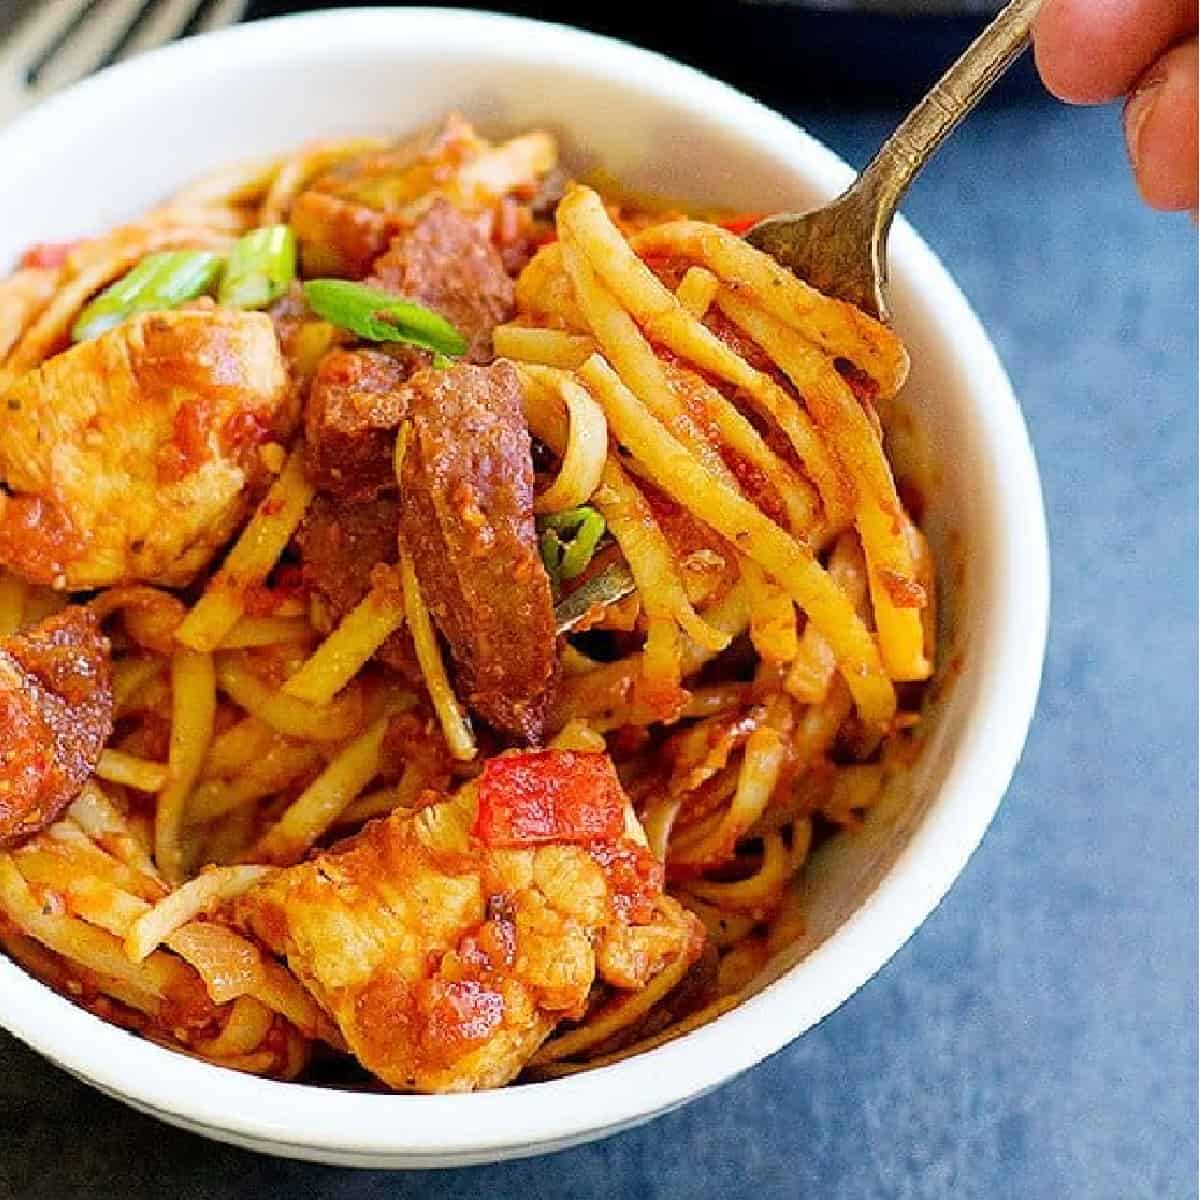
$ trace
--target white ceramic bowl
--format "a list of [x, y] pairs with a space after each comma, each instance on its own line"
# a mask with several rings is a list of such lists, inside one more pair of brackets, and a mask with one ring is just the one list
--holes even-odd
[[[476, 1163], [558, 1149], [628, 1127], [710, 1090], [790, 1042], [844, 1001], [894, 954], [945, 894], [983, 834], [1015, 767], [1033, 710], [1043, 657], [1048, 597], [1047, 547], [1039, 483], [1027, 433], [1004, 372], [978, 321], [946, 271], [902, 220], [892, 233], [892, 300], [915, 365], [904, 403], [927, 440], [935, 472], [927, 523], [942, 565], [951, 633], [942, 660], [956, 664], [933, 707], [928, 740], [907, 788], [888, 798], [859, 836], [843, 839], [813, 866], [807, 942], [773, 964], [756, 996], [702, 1030], [638, 1058], [572, 1078], [480, 1094], [426, 1097], [342, 1093], [248, 1077], [175, 1055], [99, 1021], [43, 987], [0, 956], [0, 1023], [50, 1059], [97, 1087], [171, 1123], [261, 1151], [344, 1164], [413, 1167]], [[851, 178], [847, 166], [789, 122], [717, 82], [649, 52], [564, 28], [462, 11], [377, 9], [308, 15], [246, 26], [172, 46], [90, 79], [0, 132], [0, 263], [9, 263], [28, 243], [86, 234], [131, 216], [206, 168], [321, 136], [367, 130], [404, 131], [458, 107], [494, 133], [545, 124], [561, 135], [569, 163], [579, 171], [598, 165], [637, 191], [751, 210], [803, 207], [834, 195]]]

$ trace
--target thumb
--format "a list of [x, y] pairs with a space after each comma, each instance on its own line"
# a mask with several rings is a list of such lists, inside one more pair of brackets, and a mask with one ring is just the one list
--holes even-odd
[[1198, 63], [1197, 38], [1193, 36], [1169, 49], [1145, 72], [1126, 102], [1124, 120], [1126, 143], [1142, 197], [1152, 207], [1168, 210], [1193, 209], [1197, 207], [1198, 169], [1197, 77]]

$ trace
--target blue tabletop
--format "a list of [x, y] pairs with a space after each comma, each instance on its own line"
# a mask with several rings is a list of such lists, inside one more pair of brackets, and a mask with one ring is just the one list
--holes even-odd
[[[1039, 712], [1011, 791], [986, 839], [947, 899], [894, 961], [828, 1020], [772, 1059], [707, 1098], [638, 1130], [584, 1148], [521, 1163], [420, 1175], [360, 1173], [271, 1160], [173, 1131], [98, 1095], [0, 1035], [0, 1198], [39, 1200], [241, 1197], [425, 1198], [752, 1197], [1098, 1200], [1196, 1196], [1196, 654], [1197, 236], [1188, 218], [1154, 216], [1137, 205], [1113, 111], [1069, 111], [1044, 102], [981, 111], [957, 134], [915, 189], [906, 210], [955, 275], [997, 342], [1029, 421], [1045, 484], [1054, 574], [1051, 641]], [[858, 165], [900, 114], [883, 108], [856, 114], [802, 111], [795, 116]]]

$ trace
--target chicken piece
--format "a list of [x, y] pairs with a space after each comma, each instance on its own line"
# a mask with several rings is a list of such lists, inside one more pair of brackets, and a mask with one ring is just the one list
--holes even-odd
[[76, 796], [92, 772], [113, 726], [110, 649], [91, 610], [74, 606], [0, 642], [0, 843], [36, 832], [53, 821]]
[[486, 368], [466, 365], [417, 373], [407, 388], [411, 428], [401, 472], [403, 538], [411, 554], [426, 603], [449, 645], [467, 703], [495, 728], [535, 743], [541, 737], [550, 687], [556, 670], [556, 632], [550, 583], [538, 551], [533, 515], [533, 474], [529, 436], [523, 415], [518, 377], [510, 364], [498, 363]]
[[[371, 586], [373, 573], [378, 564], [393, 565], [398, 559], [399, 504], [394, 497], [381, 497], [368, 501], [346, 501], [320, 492], [309, 507], [296, 537], [301, 553], [303, 582], [318, 595], [326, 611], [318, 625], [331, 629], [365, 597]], [[404, 627], [391, 634], [376, 653], [379, 660], [420, 687], [422, 680], [409, 631]]]
[[513, 284], [506, 271], [501, 257], [479, 220], [470, 218], [443, 200], [437, 200], [412, 227], [392, 240], [386, 253], [374, 263], [373, 282], [433, 309], [446, 318], [468, 341], [467, 357], [473, 362], [486, 362], [492, 359], [492, 332], [495, 326], [511, 318], [515, 305]]
[[376, 350], [332, 350], [322, 359], [312, 383], [305, 415], [305, 466], [308, 477], [321, 488], [348, 500], [369, 500], [397, 486], [393, 459], [396, 431], [407, 410], [401, 389], [410, 371], [402, 360]]
[[669, 962], [697, 959], [703, 946], [703, 930], [696, 918], [661, 892], [662, 868], [644, 847], [630, 837], [585, 845], [558, 842], [523, 848], [491, 848], [475, 834], [477, 784], [471, 783], [453, 797], [373, 823], [346, 843], [270, 878], [235, 902], [237, 918], [280, 955], [336, 1021], [353, 1053], [367, 1069], [396, 1089], [441, 1092], [497, 1087], [513, 1079], [560, 1020], [581, 1018], [598, 978], [618, 987], [641, 987]]
[[201, 309], [141, 315], [48, 361], [14, 381], [3, 398], [4, 421], [0, 428], [0, 477], [8, 491], [0, 494], [0, 562], [33, 581], [76, 590], [143, 581], [177, 587], [189, 583], [231, 536], [248, 508], [247, 488], [260, 469], [258, 447], [272, 436], [272, 423], [287, 394], [287, 377], [271, 321], [265, 314]]

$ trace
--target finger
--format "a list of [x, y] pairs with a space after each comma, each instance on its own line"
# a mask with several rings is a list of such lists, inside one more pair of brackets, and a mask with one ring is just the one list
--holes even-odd
[[1048, 89], [1070, 103], [1091, 104], [1109, 102], [1129, 92], [1143, 72], [1174, 43], [1197, 32], [1196, 0], [1047, 0], [1036, 22], [1033, 33], [1037, 66]]
[[1127, 103], [1124, 117], [1126, 139], [1141, 195], [1154, 208], [1169, 210], [1197, 208], [1197, 153], [1198, 131], [1197, 69], [1200, 62], [1197, 39], [1193, 38], [1171, 49], [1154, 64], [1139, 83]]

